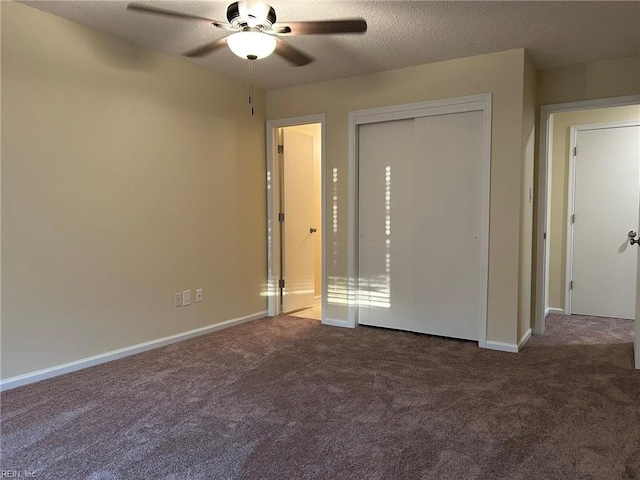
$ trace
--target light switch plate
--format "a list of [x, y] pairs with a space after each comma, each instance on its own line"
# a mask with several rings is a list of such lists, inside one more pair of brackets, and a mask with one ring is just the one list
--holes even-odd
[[181, 307], [182, 305], [182, 294], [180, 293], [175, 293], [174, 296], [174, 307]]
[[191, 302], [190, 297], [190, 290], [187, 290], [182, 292], [182, 305], [185, 306], [190, 305]]
[[198, 302], [202, 302], [203, 298], [203, 293], [202, 289], [196, 289], [195, 294], [195, 301]]

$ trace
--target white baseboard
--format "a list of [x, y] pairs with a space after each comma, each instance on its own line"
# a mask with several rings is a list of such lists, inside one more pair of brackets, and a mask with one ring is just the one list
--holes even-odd
[[532, 331], [529, 327], [519, 340], [517, 344], [501, 342], [493, 341], [486, 341], [485, 348], [492, 350], [507, 352], [512, 353], [518, 353], [523, 346], [528, 342], [532, 335]]
[[347, 320], [342, 320], [334, 319], [326, 317], [322, 322], [325, 325], [341, 327], [346, 328], [353, 328], [349, 323]]
[[233, 319], [169, 336], [119, 349], [59, 365], [12, 377], [0, 381], [0, 391], [3, 391], [47, 379], [132, 355], [217, 331], [265, 317], [267, 312], [263, 311], [247, 316]]
[[549, 314], [552, 314], [565, 315], [565, 310], [560, 308], [558, 308], [548, 307], [545, 311], [545, 316]]
[[518, 353], [518, 345], [510, 343], [499, 342], [495, 341], [486, 341], [486, 345], [485, 348], [492, 350], [494, 350], [512, 353]]
[[633, 329], [634, 335], [633, 351], [633, 355], [635, 359], [636, 368], [640, 371], [640, 317], [638, 317], [638, 312], [634, 321]]
[[517, 346], [519, 352], [525, 344], [530, 340], [532, 333], [532, 331], [530, 327], [522, 336], [519, 340]]

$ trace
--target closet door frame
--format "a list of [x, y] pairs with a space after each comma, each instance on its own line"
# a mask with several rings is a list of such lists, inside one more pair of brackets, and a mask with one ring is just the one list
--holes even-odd
[[358, 323], [359, 300], [358, 296], [359, 288], [358, 241], [359, 237], [358, 220], [358, 184], [359, 159], [358, 154], [358, 129], [359, 125], [438, 115], [479, 111], [483, 112], [484, 151], [482, 157], [482, 203], [481, 207], [482, 297], [481, 317], [479, 323], [479, 347], [486, 348], [489, 244], [490, 184], [491, 134], [491, 115], [492, 93], [482, 94], [431, 101], [360, 110], [349, 112], [349, 138], [348, 171], [349, 184], [348, 193], [348, 272], [347, 290], [348, 314], [346, 326], [354, 328]]

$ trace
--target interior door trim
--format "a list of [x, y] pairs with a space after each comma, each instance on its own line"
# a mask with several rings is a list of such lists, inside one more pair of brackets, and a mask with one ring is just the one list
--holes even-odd
[[481, 249], [483, 257], [482, 262], [482, 306], [479, 324], [479, 346], [485, 349], [487, 332], [489, 241], [490, 181], [492, 93], [481, 94], [431, 101], [360, 110], [349, 112], [349, 131], [348, 174], [349, 180], [348, 193], [348, 272], [346, 297], [347, 301], [347, 321], [344, 326], [354, 328], [358, 323], [358, 202], [358, 125], [455, 113], [479, 111], [484, 112], [484, 141], [482, 187]]
[[547, 244], [550, 197], [549, 177], [550, 167], [550, 151], [552, 134], [551, 127], [551, 116], [556, 113], [573, 112], [598, 108], [602, 108], [640, 104], [640, 95], [629, 95], [631, 96], [612, 97], [589, 100], [544, 105], [540, 106], [539, 125], [539, 142], [537, 190], [537, 217], [535, 221], [535, 283], [534, 292], [535, 296], [534, 327], [533, 333], [537, 335], [545, 334], [546, 326], [545, 317], [549, 310], [547, 295], [547, 284], [546, 280], [547, 270], [546, 261], [549, 254]]
[[[576, 155], [572, 153], [569, 160], [568, 181], [568, 196], [566, 216], [566, 226], [567, 230], [565, 250], [565, 291], [564, 314], [571, 315], [572, 311], [571, 297], [572, 293], [571, 287], [573, 264], [573, 246], [574, 234], [572, 216], [575, 212]], [[577, 137], [579, 132], [584, 131], [608, 129], [640, 126], [640, 121], [634, 120], [628, 121], [618, 121], [601, 123], [574, 125], [570, 126], [570, 148], [569, 152], [574, 152], [577, 145]]]
[[[281, 312], [279, 297], [279, 281], [281, 277], [280, 266], [280, 242], [278, 212], [279, 187], [278, 176], [277, 131], [281, 128], [298, 125], [321, 123], [321, 224], [326, 226], [326, 114], [315, 114], [306, 116], [295, 117], [266, 121], [266, 165], [267, 215], [267, 281], [262, 293], [267, 299], [267, 316], [278, 316]], [[322, 323], [328, 323], [326, 317], [327, 308], [326, 253], [326, 228], [322, 227], [321, 232], [322, 254]]]

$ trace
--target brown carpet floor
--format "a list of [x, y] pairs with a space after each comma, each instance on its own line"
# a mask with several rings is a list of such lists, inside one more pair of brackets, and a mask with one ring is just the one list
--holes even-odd
[[34, 471], [39, 479], [446, 479], [640, 479], [640, 371], [632, 370], [632, 321], [550, 316], [547, 336], [533, 338], [519, 355], [478, 349], [474, 343], [365, 327], [352, 330], [322, 326], [317, 321], [290, 317], [261, 320], [1, 394], [1, 470]]

